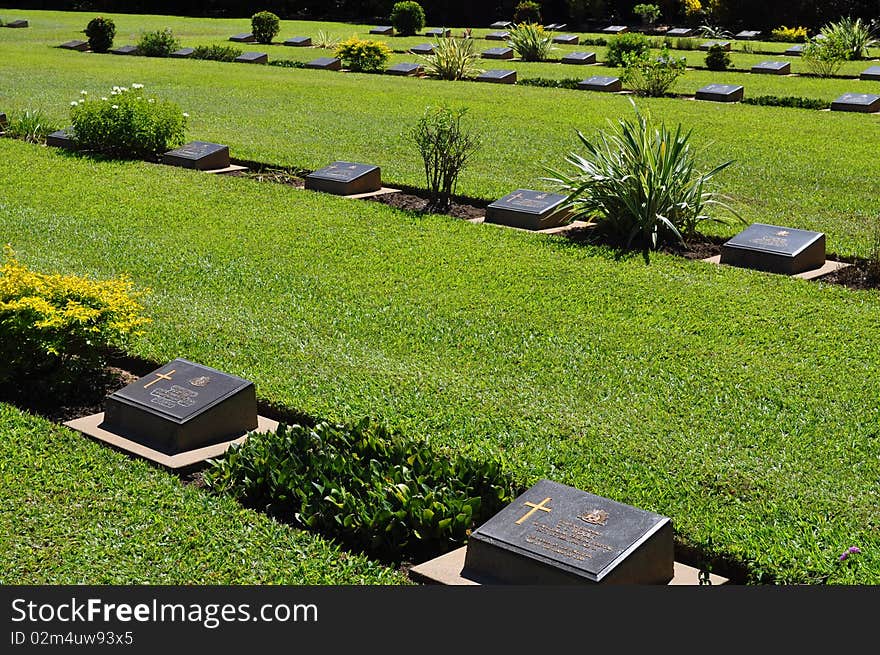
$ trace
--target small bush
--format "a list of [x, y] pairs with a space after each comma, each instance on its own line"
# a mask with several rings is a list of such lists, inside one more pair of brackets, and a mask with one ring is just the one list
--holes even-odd
[[639, 96], [659, 97], [665, 95], [679, 77], [686, 71], [686, 58], [675, 59], [670, 54], [668, 50], [664, 48], [658, 58], [648, 53], [624, 55], [625, 69], [621, 77], [622, 82]]
[[294, 68], [303, 69], [307, 67], [306, 62], [297, 61], [293, 60], [273, 60], [269, 61], [269, 66], [274, 66], [286, 68]]
[[502, 477], [500, 464], [493, 459], [479, 464], [452, 452], [435, 452], [427, 442], [403, 439], [375, 420], [366, 419], [354, 425], [334, 425], [323, 422], [312, 428], [299, 425], [280, 425], [276, 433], [251, 434], [241, 445], [233, 446], [221, 460], [212, 461], [204, 476], [205, 484], [216, 493], [229, 493], [247, 505], [271, 511], [275, 515], [341, 540], [345, 543], [379, 557], [419, 556], [464, 544], [469, 533], [515, 497], [513, 485]]
[[479, 145], [479, 139], [471, 132], [462, 126], [462, 120], [467, 110], [464, 108], [455, 110], [447, 107], [429, 108], [410, 132], [410, 139], [416, 144], [423, 161], [431, 201], [429, 207], [433, 211], [443, 212], [449, 208], [457, 183], [458, 177]]
[[565, 159], [575, 170], [570, 174], [547, 169], [554, 177], [548, 179], [569, 196], [563, 206], [572, 208], [575, 218], [595, 222], [598, 228], [629, 246], [638, 242], [647, 262], [649, 250], [670, 239], [682, 241], [685, 236], [694, 234], [698, 225], [705, 220], [721, 221], [708, 215], [707, 210], [712, 206], [724, 207], [733, 212], [709, 186], [711, 179], [732, 162], [726, 162], [706, 173], [696, 172], [696, 157], [689, 144], [690, 132], [683, 133], [680, 123], [673, 132], [661, 123], [658, 128], [632, 104], [636, 114], [635, 120], [619, 119], [612, 131], [601, 131], [593, 142], [580, 132], [576, 133], [586, 151], [585, 155], [571, 153]]
[[413, 1], [403, 1], [394, 4], [390, 15], [390, 21], [396, 33], [402, 36], [414, 35], [424, 29], [426, 22], [425, 13], [421, 5]]
[[168, 57], [173, 52], [180, 48], [180, 43], [169, 28], [166, 29], [146, 32], [142, 34], [137, 46], [140, 54], [149, 57]]
[[522, 78], [517, 80], [517, 85], [533, 86], [545, 88], [561, 88], [574, 90], [579, 88], [579, 84], [583, 78], [549, 78], [537, 77], [535, 78]]
[[830, 77], [836, 74], [848, 57], [849, 53], [845, 46], [836, 39], [829, 38], [820, 40], [810, 40], [804, 48], [802, 58], [805, 66], [811, 73], [821, 77]]
[[555, 49], [552, 40], [552, 36], [544, 30], [543, 26], [533, 23], [520, 23], [510, 30], [508, 44], [523, 61], [542, 61], [548, 58], [551, 51]]
[[63, 392], [73, 384], [81, 384], [86, 375], [103, 369], [108, 349], [123, 347], [142, 325], [150, 321], [141, 315], [143, 308], [140, 302], [144, 292], [134, 291], [132, 282], [126, 277], [102, 281], [95, 281], [79, 277], [34, 272], [18, 261], [11, 247], [7, 245], [4, 250], [5, 262], [0, 269], [0, 387], [36, 384], [45, 392], [54, 391]]
[[353, 71], [366, 72], [375, 72], [383, 70], [392, 50], [383, 42], [361, 39], [353, 36], [338, 45], [335, 52], [336, 56], [340, 59], [345, 67]]
[[785, 107], [822, 110], [830, 108], [831, 103], [827, 101], [801, 97], [764, 95], [744, 98], [741, 103], [763, 106]]
[[468, 78], [479, 74], [483, 71], [477, 65], [480, 56], [474, 49], [474, 41], [470, 39], [441, 38], [434, 46], [434, 52], [430, 55], [420, 55], [425, 63], [424, 67], [427, 75], [446, 80], [456, 80]]
[[264, 44], [271, 44], [273, 40], [280, 30], [280, 18], [275, 14], [268, 11], [262, 11], [254, 14], [251, 18], [251, 22], [252, 32], [257, 42]]
[[644, 25], [652, 25], [659, 19], [661, 12], [659, 6], [655, 4], [640, 3], [633, 6], [633, 13], [641, 18]]
[[617, 67], [625, 65], [624, 55], [639, 55], [647, 53], [650, 49], [650, 39], [643, 34], [635, 32], [616, 35], [608, 39], [606, 57], [608, 66]]
[[834, 49], [843, 53], [845, 60], [857, 60], [867, 57], [868, 47], [873, 44], [876, 37], [875, 25], [864, 22], [859, 18], [854, 19], [847, 17], [836, 22], [832, 22], [823, 26], [822, 32], [826, 37], [825, 41], [833, 44]]
[[233, 62], [236, 58], [242, 54], [242, 50], [233, 46], [219, 45], [215, 45], [206, 46], [199, 46], [193, 49], [192, 59], [208, 60], [226, 62]]
[[11, 118], [8, 125], [5, 129], [5, 135], [11, 137], [23, 140], [27, 142], [40, 144], [45, 143], [46, 136], [56, 129], [49, 123], [45, 114], [39, 110], [27, 110], [22, 114]]
[[541, 7], [539, 3], [529, 0], [523, 0], [516, 5], [513, 16], [513, 22], [517, 24], [524, 23], [542, 23]]
[[90, 49], [94, 52], [105, 53], [112, 47], [116, 30], [114, 21], [110, 18], [96, 17], [89, 21], [85, 30]]
[[772, 30], [770, 37], [772, 41], [787, 42], [802, 43], [807, 41], [807, 29], [804, 27], [794, 27], [790, 28], [785, 26], [781, 26]]
[[723, 46], [716, 44], [709, 47], [705, 60], [706, 65], [709, 70], [718, 71], [724, 71], [731, 67], [732, 61], [730, 55]]
[[130, 88], [114, 86], [109, 96], [90, 100], [84, 91], [82, 98], [71, 103], [71, 116], [74, 140], [81, 148], [117, 157], [151, 159], [181, 144], [184, 140], [187, 115], [174, 103], [144, 96], [143, 85], [135, 84]]

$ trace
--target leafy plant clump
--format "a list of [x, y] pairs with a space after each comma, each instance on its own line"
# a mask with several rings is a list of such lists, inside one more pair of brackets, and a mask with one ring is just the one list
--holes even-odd
[[820, 77], [831, 77], [837, 74], [843, 64], [849, 57], [851, 53], [838, 39], [825, 38], [827, 39], [811, 39], [806, 45], [802, 53], [802, 58], [805, 66], [809, 72]]
[[424, 61], [425, 71], [427, 75], [446, 80], [458, 80], [473, 77], [483, 72], [477, 65], [480, 55], [475, 51], [473, 39], [440, 38], [433, 46], [434, 53], [427, 55], [419, 55]]
[[479, 138], [461, 124], [467, 108], [453, 109], [447, 107], [429, 108], [410, 132], [410, 138], [416, 145], [422, 158], [431, 199], [429, 209], [433, 211], [443, 212], [449, 208], [459, 175], [480, 143]]
[[514, 24], [529, 23], [535, 23], [540, 24], [542, 21], [541, 7], [539, 3], [531, 0], [522, 0], [515, 6], [513, 17]]
[[335, 36], [324, 30], [318, 30], [317, 34], [313, 41], [315, 47], [323, 49], [335, 49], [338, 45], [340, 41], [340, 38]]
[[668, 50], [664, 48], [658, 57], [645, 53], [639, 55], [633, 54], [626, 54], [624, 58], [625, 64], [625, 69], [621, 77], [622, 82], [639, 96], [659, 97], [665, 95], [675, 82], [686, 71], [686, 58], [673, 58]]
[[276, 433], [251, 434], [240, 446], [233, 446], [222, 460], [213, 461], [205, 474], [205, 482], [212, 490], [231, 494], [249, 506], [257, 507], [333, 537], [376, 556], [391, 558], [446, 550], [464, 543], [469, 533], [514, 498], [513, 485], [502, 477], [500, 464], [493, 460], [478, 464], [455, 453], [435, 453], [427, 442], [405, 440], [375, 420], [365, 419], [353, 425], [335, 425], [323, 422], [312, 428], [299, 425], [280, 425]]
[[868, 53], [868, 47], [873, 45], [877, 36], [874, 24], [864, 22], [859, 18], [853, 19], [849, 17], [845, 17], [836, 22], [831, 22], [822, 28], [821, 33], [826, 37], [825, 41], [833, 46], [834, 50], [839, 50], [847, 60], [856, 60], [865, 58]]
[[180, 42], [174, 35], [170, 28], [146, 32], [142, 34], [137, 46], [140, 54], [149, 57], [167, 57], [180, 48]]
[[109, 95], [96, 99], [88, 99], [88, 94], [83, 90], [81, 99], [71, 102], [71, 116], [74, 140], [81, 148], [115, 157], [149, 159], [156, 159], [158, 155], [182, 144], [185, 134], [187, 115], [174, 103], [145, 96], [142, 84], [134, 84], [130, 87], [113, 87]]
[[208, 60], [226, 62], [233, 62], [237, 57], [241, 55], [243, 51], [235, 46], [221, 45], [214, 44], [209, 46], [198, 46], [193, 50], [192, 59]]
[[126, 277], [101, 281], [95, 281], [80, 277], [34, 272], [18, 261], [10, 245], [4, 248], [5, 261], [0, 270], [0, 387], [39, 387], [41, 392], [64, 392], [75, 383], [81, 382], [85, 373], [95, 373], [103, 370], [107, 350], [121, 347], [149, 320], [143, 316], [141, 302], [144, 292], [135, 291], [132, 282]]
[[364, 72], [378, 72], [383, 70], [391, 54], [391, 49], [383, 42], [359, 39], [355, 35], [338, 45], [335, 51], [336, 56], [340, 59], [345, 67], [353, 71]]
[[771, 31], [770, 39], [774, 41], [785, 42], [802, 43], [806, 42], [808, 36], [807, 29], [801, 26], [795, 27], [787, 27], [783, 25]]
[[390, 17], [390, 21], [396, 33], [402, 36], [410, 36], [418, 33], [425, 27], [426, 19], [424, 10], [420, 4], [416, 2], [408, 0], [409, 1], [398, 2], [393, 5]]
[[551, 51], [555, 49], [552, 40], [552, 36], [544, 30], [543, 26], [535, 23], [520, 23], [510, 30], [508, 44], [523, 61], [542, 61], [548, 58]]
[[741, 101], [744, 104], [764, 106], [785, 107], [822, 110], [830, 108], [831, 103], [827, 101], [802, 97], [786, 96], [763, 95], [745, 98]]
[[88, 22], [85, 32], [91, 51], [99, 53], [106, 53], [112, 47], [116, 31], [115, 23], [112, 18], [96, 17]]
[[648, 53], [651, 43], [649, 38], [643, 34], [635, 32], [616, 35], [608, 39], [606, 55], [606, 62], [608, 66], [616, 67], [620, 67], [625, 65], [624, 55], [639, 55]]
[[275, 14], [268, 11], [261, 11], [254, 14], [251, 18], [251, 22], [252, 32], [257, 42], [263, 44], [271, 44], [273, 40], [280, 30], [280, 18]]
[[650, 250], [671, 239], [682, 242], [684, 237], [695, 234], [698, 224], [708, 220], [724, 223], [721, 219], [710, 217], [707, 212], [710, 207], [723, 207], [738, 216], [709, 185], [712, 178], [732, 163], [728, 161], [705, 173], [699, 173], [696, 168], [696, 157], [689, 144], [690, 132], [684, 133], [680, 124], [672, 131], [662, 123], [656, 126], [632, 104], [636, 112], [635, 120], [621, 119], [608, 131], [601, 131], [592, 142], [578, 130], [577, 135], [586, 151], [585, 155], [570, 152], [565, 161], [575, 169], [571, 174], [547, 169], [554, 177], [547, 179], [569, 196], [563, 206], [573, 210], [574, 218], [594, 222], [605, 234], [629, 247], [636, 243], [640, 246], [647, 262]]
[[661, 11], [659, 6], [655, 4], [643, 3], [638, 3], [633, 8], [633, 13], [641, 18], [643, 25], [653, 25], [659, 18], [661, 14]]
[[46, 136], [55, 130], [42, 110], [28, 109], [22, 114], [11, 117], [8, 124], [5, 129], [5, 135], [14, 138], [20, 139], [30, 143], [35, 143], [40, 144], [45, 143]]
[[573, 90], [578, 89], [582, 78], [564, 78], [560, 79], [552, 78], [534, 77], [536, 78], [523, 78], [517, 80], [517, 84], [521, 86], [533, 86], [547, 88], [561, 88]]
[[729, 52], [722, 46], [718, 44], [713, 44], [708, 49], [705, 59], [706, 66], [709, 70], [718, 71], [724, 71], [731, 67], [732, 61]]

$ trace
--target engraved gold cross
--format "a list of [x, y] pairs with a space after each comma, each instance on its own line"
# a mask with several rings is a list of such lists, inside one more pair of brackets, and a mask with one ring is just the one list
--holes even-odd
[[177, 370], [171, 370], [167, 374], [157, 373], [154, 374], [158, 377], [152, 381], [143, 386], [147, 388], [158, 382], [161, 380], [170, 380], [173, 378], [171, 377]]
[[528, 512], [515, 522], [515, 524], [520, 525], [521, 524], [537, 511], [551, 512], [551, 508], [545, 507], [545, 503], [549, 502], [552, 498], [548, 497], [537, 504], [529, 502], [525, 502], [524, 505], [531, 508]]

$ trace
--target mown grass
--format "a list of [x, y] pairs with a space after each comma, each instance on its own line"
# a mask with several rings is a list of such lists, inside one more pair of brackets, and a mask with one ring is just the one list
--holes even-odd
[[[673, 517], [679, 542], [746, 564], [751, 581], [880, 584], [880, 528], [877, 521], [880, 456], [876, 337], [880, 295], [657, 255], [647, 267], [639, 257], [617, 258], [604, 249], [570, 245], [566, 241], [436, 216], [415, 216], [382, 206], [242, 179], [217, 177], [137, 162], [101, 162], [0, 139], [0, 233], [32, 267], [105, 276], [125, 272], [153, 290], [148, 306], [154, 322], [133, 350], [158, 363], [180, 355], [254, 380], [261, 398], [319, 417], [342, 421], [370, 414], [383, 416], [404, 433], [454, 447], [476, 457], [498, 454], [511, 474], [526, 484], [542, 476]], [[853, 544], [864, 552], [841, 565], [836, 557]]]
[[229, 498], [211, 495], [143, 462], [132, 460], [67, 429], [0, 403], [0, 491], [4, 500], [0, 518], [0, 584], [321, 584], [405, 584], [404, 576], [361, 556], [344, 552], [330, 542], [279, 523], [259, 513], [244, 509]]

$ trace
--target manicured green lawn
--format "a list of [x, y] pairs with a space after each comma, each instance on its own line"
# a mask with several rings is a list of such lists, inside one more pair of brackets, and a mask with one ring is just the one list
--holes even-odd
[[[497, 455], [523, 484], [545, 477], [673, 517], [679, 541], [745, 564], [753, 580], [880, 584], [878, 508], [880, 360], [876, 349], [880, 295], [657, 255], [647, 267], [639, 256], [616, 258], [604, 249], [570, 245], [564, 240], [450, 219], [397, 212], [377, 203], [347, 200], [241, 178], [218, 177], [136, 162], [100, 162], [18, 142], [0, 139], [0, 234], [36, 269], [105, 276], [126, 272], [153, 290], [147, 306], [154, 321], [133, 352], [160, 363], [181, 356], [254, 380], [261, 398], [319, 417], [345, 421], [369, 414], [384, 416], [407, 435], [427, 437], [477, 457]], [[864, 553], [841, 565], [837, 556], [851, 545]]]
[[0, 518], [0, 585], [38, 584], [205, 584], [405, 584], [403, 575], [361, 557], [340, 551], [336, 546], [313, 535], [289, 528], [259, 513], [242, 508], [229, 498], [212, 496], [142, 462], [132, 460], [69, 430], [0, 403], [0, 491], [4, 500]]

